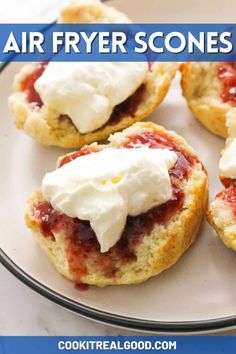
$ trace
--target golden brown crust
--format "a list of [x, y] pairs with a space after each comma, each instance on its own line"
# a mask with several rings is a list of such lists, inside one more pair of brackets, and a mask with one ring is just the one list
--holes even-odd
[[[229, 104], [223, 102], [220, 98], [222, 90], [222, 85], [217, 75], [218, 63], [185, 63], [181, 65], [181, 71], [182, 75], [181, 82], [183, 93], [190, 109], [198, 120], [211, 131], [216, 134], [225, 138], [229, 137], [226, 141], [226, 146], [230, 143], [231, 139], [236, 135], [236, 109]], [[207, 213], [207, 217], [210, 224], [215, 230], [226, 246], [235, 250], [236, 250], [236, 219], [227, 203], [218, 198], [210, 204]]]
[[14, 118], [15, 123], [18, 129], [22, 129], [29, 135], [42, 144], [47, 145], [54, 145], [66, 148], [76, 148], [97, 141], [106, 139], [110, 134], [123, 129], [143, 119], [153, 112], [156, 107], [162, 102], [168, 90], [170, 84], [175, 74], [177, 68], [177, 64], [167, 63], [154, 63], [151, 71], [148, 72], [145, 83], [145, 88], [141, 102], [133, 116], [127, 114], [121, 120], [116, 123], [109, 122], [99, 129], [93, 132], [86, 134], [80, 134], [71, 121], [66, 119], [60, 120], [57, 112], [44, 106], [41, 109], [28, 103], [25, 94], [19, 90], [20, 82], [26, 74], [33, 70], [33, 63], [24, 68], [16, 77], [14, 86], [17, 91], [9, 97], [9, 106]]
[[207, 218], [211, 226], [214, 228], [218, 235], [226, 246], [236, 251], [236, 218], [233, 213], [231, 208], [221, 199], [217, 199], [211, 203], [208, 209], [207, 214]]
[[232, 107], [231, 105], [222, 101], [220, 97], [222, 90], [222, 85], [217, 76], [218, 63], [197, 63], [183, 63], [180, 68], [182, 74], [181, 81], [182, 91], [190, 109], [196, 118], [213, 133], [222, 137], [227, 138], [226, 115]]
[[[137, 260], [121, 266], [113, 277], [106, 277], [88, 258], [87, 265], [87, 274], [82, 277], [81, 281], [85, 283], [102, 287], [107, 285], [130, 284], [140, 283], [168, 268], [176, 262], [183, 253], [194, 241], [198, 233], [201, 222], [207, 206], [208, 190], [208, 184], [207, 177], [200, 162], [193, 169], [188, 179], [184, 182], [182, 187], [186, 195], [183, 210], [171, 218], [167, 225], [157, 225], [149, 235], [145, 235], [137, 246], [136, 250]], [[55, 234], [56, 242], [48, 240], [41, 234], [39, 225], [32, 215], [32, 205], [43, 197], [39, 191], [32, 195], [27, 204], [25, 217], [27, 225], [34, 233], [41, 246], [46, 252], [54, 265], [59, 272], [68, 278], [73, 280], [73, 276], [70, 273], [64, 250], [61, 244], [64, 234]], [[122, 134], [124, 139], [128, 136], [140, 131], [146, 130], [160, 132], [165, 132], [164, 128], [158, 126], [152, 123], [137, 123], [123, 132], [115, 134], [110, 143], [113, 147], [118, 146], [122, 141]], [[182, 138], [172, 132], [168, 132], [176, 142], [191, 153], [193, 153], [193, 151]], [[57, 238], [60, 242], [57, 248]]]
[[[231, 207], [223, 200], [216, 198], [210, 205], [207, 212], [207, 218], [211, 226], [214, 228], [218, 235], [226, 246], [236, 251], [236, 217], [233, 212]], [[232, 108], [226, 115], [226, 122], [228, 135], [228, 139], [226, 139], [226, 148], [230, 144], [233, 138], [236, 137], [236, 108]]]
[[129, 23], [130, 19], [123, 13], [114, 8], [108, 4], [104, 4], [99, 0], [70, 0], [66, 6], [61, 10], [58, 23], [70, 23], [74, 24], [79, 23]]

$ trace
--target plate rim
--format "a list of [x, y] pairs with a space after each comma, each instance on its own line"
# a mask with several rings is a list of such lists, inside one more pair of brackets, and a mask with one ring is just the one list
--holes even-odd
[[[75, 313], [90, 319], [94, 320], [115, 326], [117, 326], [134, 330], [165, 333], [182, 333], [205, 332], [214, 331], [231, 327], [236, 326], [236, 315], [217, 318], [217, 319], [200, 320], [194, 321], [158, 321], [144, 320], [111, 313], [100, 310], [84, 305], [65, 296], [51, 289], [39, 281], [32, 277], [16, 264], [1, 248], [0, 253], [0, 260], [4, 267], [23, 283], [41, 295], [55, 303]], [[0, 75], [4, 70], [11, 62], [6, 62], [0, 65]]]
[[77, 314], [87, 318], [93, 320], [106, 324], [121, 327], [125, 329], [156, 333], [158, 332], [163, 334], [168, 333], [172, 334], [181, 333], [185, 333], [189, 334], [196, 333], [201, 333], [231, 328], [236, 326], [236, 315], [233, 316], [221, 317], [217, 319], [202, 320], [196, 321], [157, 321], [145, 320], [114, 314], [100, 310], [84, 305], [65, 296], [51, 289], [39, 281], [32, 277], [22, 269], [1, 249], [0, 252], [0, 260], [3, 266], [19, 280], [37, 293], [51, 301]]

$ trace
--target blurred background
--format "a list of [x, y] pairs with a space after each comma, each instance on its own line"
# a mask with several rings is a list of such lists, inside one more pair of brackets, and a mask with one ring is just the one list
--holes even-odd
[[[0, 265], [0, 280], [1, 284], [0, 299], [1, 308], [0, 311], [0, 335], [73, 335], [71, 336], [82, 335], [140, 335], [140, 333], [127, 331], [125, 330], [111, 327], [88, 320], [80, 317], [47, 300], [24, 285], [4, 268]], [[50, 22], [56, 19], [59, 9], [67, 0], [0, 0], [0, 23], [17, 23]], [[223, 335], [236, 335], [236, 330], [232, 331], [222, 332]], [[225, 1], [228, 5], [230, 1]]]
[[63, 5], [67, 0], [39, 0], [41, 1], [35, 0], [0, 0], [0, 22], [3, 23], [11, 22], [12, 23], [18, 23], [29, 22], [27, 23], [55, 21], [58, 13], [58, 7]]

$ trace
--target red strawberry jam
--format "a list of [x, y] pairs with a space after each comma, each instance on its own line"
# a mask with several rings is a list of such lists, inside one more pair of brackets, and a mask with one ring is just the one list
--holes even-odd
[[115, 124], [119, 122], [123, 117], [128, 115], [132, 117], [134, 117], [135, 114], [141, 102], [142, 102], [145, 91], [145, 84], [142, 84], [135, 92], [134, 94], [129, 97], [123, 102], [118, 105], [114, 108], [112, 113], [109, 119], [109, 123], [111, 124]]
[[43, 104], [41, 99], [34, 87], [34, 84], [39, 77], [41, 76], [45, 69], [47, 65], [47, 63], [40, 63], [39, 65], [38, 63], [37, 69], [25, 77], [21, 82], [21, 90], [27, 93], [27, 99], [29, 103], [33, 103], [38, 106], [41, 107]]
[[33, 210], [33, 214], [36, 219], [40, 220], [41, 231], [45, 237], [54, 241], [55, 239], [53, 234], [54, 228], [58, 221], [58, 213], [54, 210], [50, 204], [43, 201], [42, 202], [38, 202], [34, 205]]
[[229, 184], [228, 178], [227, 180], [227, 188], [224, 190], [218, 193], [216, 196], [217, 199], [220, 199], [226, 202], [232, 209], [234, 215], [236, 216], [236, 180], [231, 180], [231, 184]]
[[[154, 207], [145, 213], [134, 217], [128, 216], [125, 228], [119, 241], [107, 253], [100, 253], [100, 247], [95, 234], [88, 221], [83, 221], [76, 218], [69, 217], [54, 210], [50, 204], [46, 201], [35, 204], [33, 212], [35, 217], [40, 221], [41, 230], [45, 237], [53, 237], [53, 232], [62, 231], [65, 236], [66, 248], [66, 254], [70, 271], [77, 283], [81, 283], [81, 277], [86, 274], [86, 261], [88, 260], [101, 271], [102, 274], [108, 277], [113, 277], [120, 265], [128, 263], [136, 260], [136, 246], [142, 239], [143, 235], [147, 235], [151, 233], [156, 224], [166, 224], [173, 215], [182, 210], [185, 196], [179, 181], [187, 178], [191, 169], [198, 161], [192, 156], [183, 151], [176, 145], [171, 137], [165, 134], [144, 133], [130, 137], [125, 143], [123, 147], [130, 148], [137, 148], [144, 145], [150, 148], [168, 148], [176, 152], [178, 156], [178, 160], [173, 168], [169, 171], [173, 192], [170, 200], [160, 206]], [[86, 148], [79, 152], [73, 153], [65, 157], [61, 162], [61, 166], [87, 153], [95, 152]]]
[[60, 160], [59, 167], [61, 167], [66, 164], [72, 161], [81, 156], [87, 155], [91, 153], [93, 153], [99, 151], [99, 149], [94, 147], [85, 147], [77, 151], [76, 151], [72, 153], [67, 155]]
[[88, 284], [80, 283], [76, 283], [75, 285], [75, 289], [79, 290], [80, 291], [87, 291], [89, 289], [89, 285]]
[[218, 76], [221, 81], [222, 81], [223, 87], [223, 91], [221, 95], [221, 97], [224, 102], [228, 102], [233, 105], [236, 105], [236, 62], [225, 62], [220, 64], [219, 63], [218, 72]]
[[223, 184], [225, 188], [227, 188], [231, 186], [234, 182], [235, 181], [230, 178], [221, 177], [220, 179], [222, 184]]
[[129, 139], [124, 143], [124, 147], [129, 148], [136, 148], [140, 147], [145, 146], [149, 148], [158, 148], [164, 149], [168, 148], [170, 150], [175, 151], [178, 156], [178, 159], [174, 168], [170, 171], [170, 175], [174, 176], [180, 179], [187, 177], [190, 168], [196, 161], [196, 157], [187, 152], [182, 148], [176, 145], [171, 136], [166, 133], [157, 134], [150, 132], [146, 132], [141, 134], [137, 134], [134, 136], [129, 137]]

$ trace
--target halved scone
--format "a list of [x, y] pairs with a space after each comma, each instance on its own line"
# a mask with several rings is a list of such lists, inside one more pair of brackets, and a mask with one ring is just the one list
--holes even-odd
[[228, 63], [209, 62], [193, 62], [191, 63], [183, 63], [181, 66], [182, 77], [181, 82], [183, 94], [187, 101], [189, 108], [197, 119], [212, 132], [222, 137], [226, 138], [228, 134], [226, 124], [226, 116], [230, 109], [236, 105], [236, 63], [232, 62]]
[[[42, 104], [40, 98], [35, 91], [33, 87], [36, 77], [35, 73], [39, 73], [44, 64], [27, 64], [15, 78], [15, 92], [9, 98], [9, 106], [14, 118], [17, 128], [22, 130], [42, 144], [47, 145], [54, 145], [69, 148], [76, 148], [92, 142], [106, 139], [112, 133], [123, 129], [145, 118], [152, 113], [165, 96], [176, 71], [176, 64], [164, 63], [153, 63], [145, 78], [145, 80], [135, 93], [123, 102], [115, 107], [107, 123], [94, 131], [86, 133], [80, 133], [73, 123], [68, 115], [59, 114], [57, 111]], [[25, 90], [21, 87], [27, 87]]]
[[228, 133], [229, 135], [226, 141], [226, 146], [222, 154], [220, 162], [220, 179], [225, 188], [225, 189], [218, 193], [215, 200], [210, 205], [207, 214], [209, 223], [213, 226], [219, 236], [226, 246], [236, 251], [236, 108], [232, 108], [227, 115], [227, 121]]
[[207, 214], [209, 223], [210, 223], [226, 246], [236, 251], [236, 183], [232, 181], [232, 185], [225, 185], [226, 189], [218, 193], [215, 200], [211, 203]]
[[[152, 123], [137, 123], [123, 131], [110, 136], [108, 145], [92, 144], [59, 159], [56, 170], [44, 177], [41, 191], [34, 192], [27, 202], [25, 218], [27, 225], [33, 232], [38, 241], [58, 271], [66, 277], [76, 282], [99, 286], [140, 283], [172, 266], [194, 241], [198, 233], [201, 222], [206, 210], [208, 195], [208, 178], [203, 166], [196, 154], [183, 138], [174, 133]], [[174, 160], [162, 171], [158, 155]], [[122, 227], [119, 220], [122, 214], [125, 221]], [[93, 212], [93, 220], [85, 216]], [[131, 156], [126, 165], [125, 159], [128, 155]], [[62, 210], [67, 210], [68, 214], [63, 213]], [[83, 219], [74, 216], [82, 215]], [[159, 171], [159, 177], [154, 176]], [[126, 204], [121, 204], [124, 198]], [[141, 160], [144, 155], [148, 158]], [[75, 180], [80, 181], [76, 185]], [[120, 160], [119, 155], [123, 156]], [[116, 231], [120, 228], [121, 232]]]
[[[92, 142], [106, 139], [111, 133], [121, 130], [146, 117], [159, 105], [165, 96], [178, 67], [176, 63], [84, 63], [51, 63], [35, 63], [24, 66], [15, 77], [14, 84], [14, 92], [9, 98], [9, 106], [12, 113], [17, 127], [44, 145], [54, 145], [69, 148], [76, 148]], [[60, 13], [59, 22], [64, 23], [126, 23], [131, 21], [125, 15], [108, 5], [103, 4], [98, 0], [72, 0]]]

